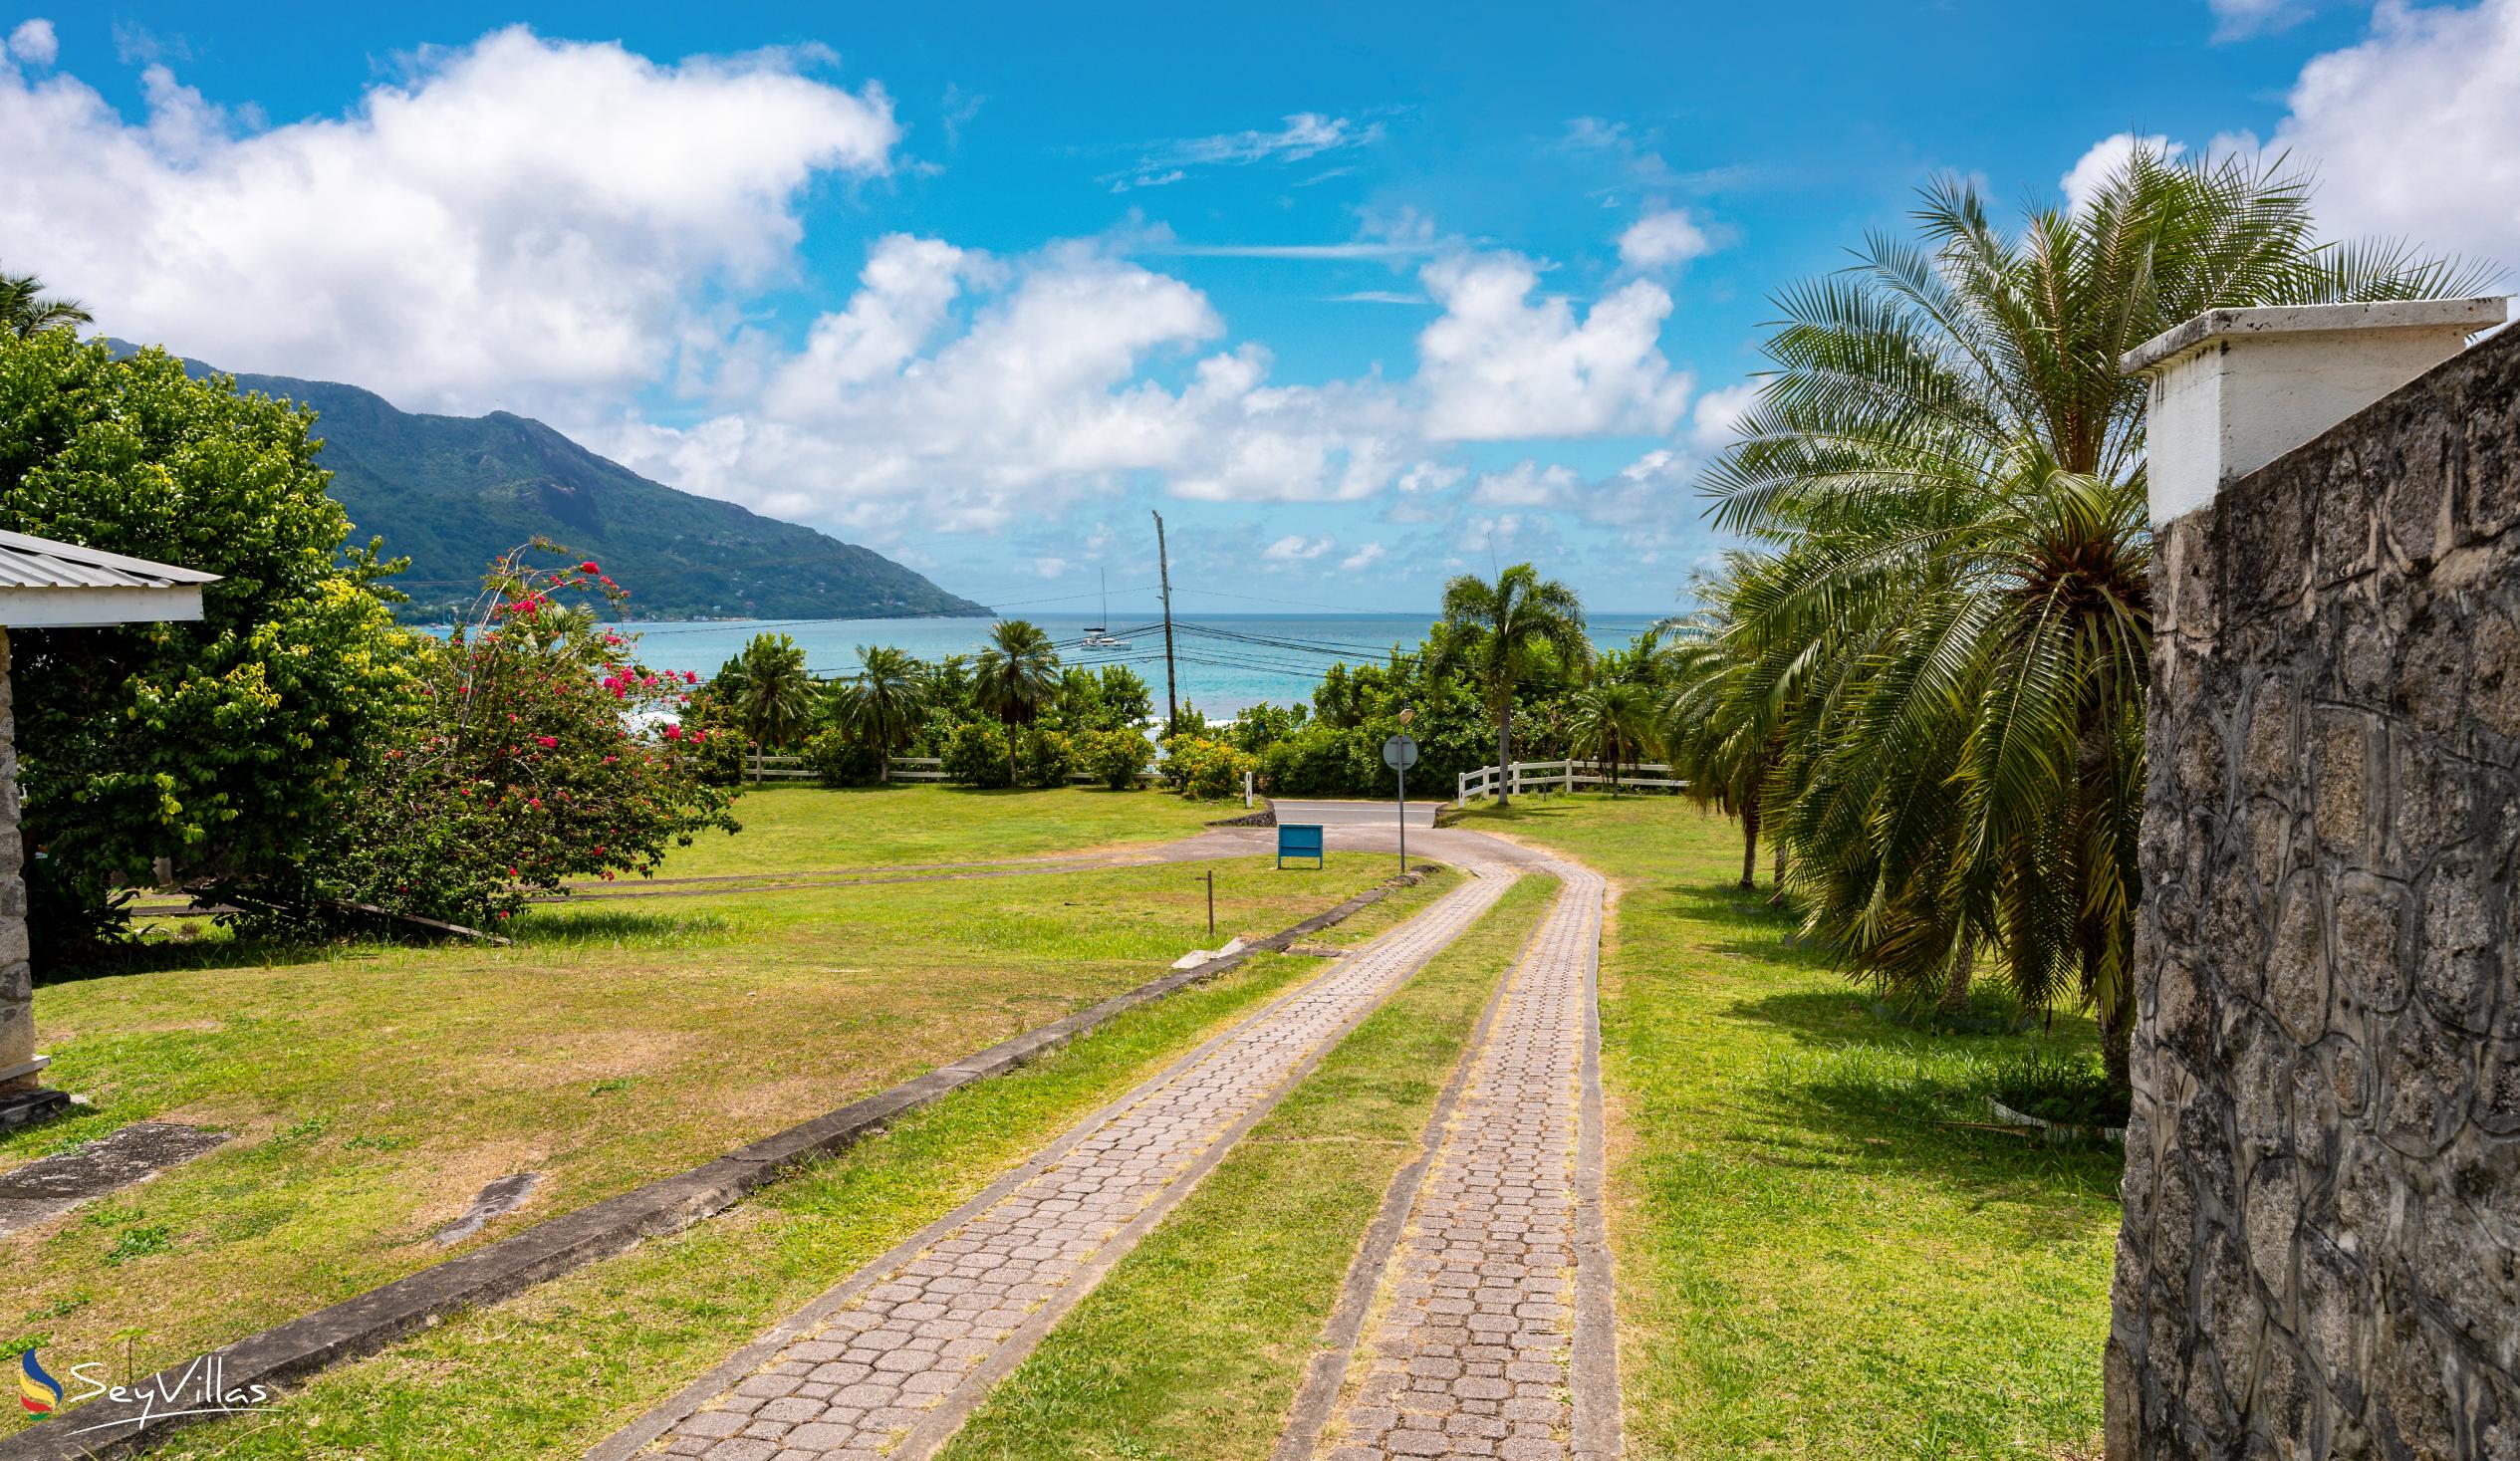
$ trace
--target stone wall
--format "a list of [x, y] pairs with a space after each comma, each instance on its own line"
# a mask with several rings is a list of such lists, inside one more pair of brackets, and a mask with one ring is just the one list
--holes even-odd
[[2463, 354], [2166, 527], [2156, 543], [2157, 622], [2137, 976], [2140, 1011], [2108, 1375], [2110, 1457], [2520, 1457], [2520, 905], [2512, 897], [2520, 803], [2520, 328]]
[[[26, 1063], [35, 1053], [29, 937], [27, 924], [28, 896], [24, 879], [16, 754], [14, 740], [9, 646], [6, 627], [0, 627], [0, 1072]], [[38, 1084], [33, 1076], [0, 1077], [0, 1096], [32, 1090]]]

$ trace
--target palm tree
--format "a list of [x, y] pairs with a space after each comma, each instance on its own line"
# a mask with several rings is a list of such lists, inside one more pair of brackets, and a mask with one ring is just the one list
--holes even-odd
[[1025, 619], [999, 621], [992, 629], [990, 643], [979, 652], [973, 666], [973, 696], [980, 709], [1007, 724], [1010, 776], [1015, 771], [1017, 728], [1032, 723], [1042, 707], [1056, 699], [1060, 683], [1058, 659], [1047, 634]]
[[23, 340], [49, 330], [73, 330], [79, 326], [93, 323], [93, 316], [75, 300], [42, 296], [43, 283], [34, 275], [0, 275], [0, 330]]
[[[1464, 667], [1479, 687], [1496, 731], [1499, 775], [1510, 766], [1511, 722], [1515, 692], [1539, 669], [1549, 654], [1570, 671], [1590, 663], [1581, 604], [1575, 592], [1554, 580], [1543, 580], [1527, 562], [1502, 571], [1493, 585], [1466, 574], [1448, 582], [1443, 597], [1438, 673]], [[1507, 780], [1498, 781], [1498, 806], [1508, 804]]]
[[1761, 556], [1737, 550], [1727, 556], [1723, 573], [1700, 577], [1695, 590], [1701, 609], [1668, 622], [1674, 642], [1661, 652], [1670, 689], [1657, 708], [1655, 732], [1674, 779], [1684, 782], [1683, 794], [1696, 804], [1738, 819], [1744, 836], [1740, 890], [1754, 890], [1766, 793], [1785, 753], [1791, 690], [1788, 665], [1777, 663], [1744, 635], [1734, 633], [1733, 599], [1770, 566]]
[[1572, 748], [1591, 758], [1609, 761], [1611, 768], [1611, 787], [1614, 798], [1619, 794], [1619, 770], [1625, 762], [1641, 760], [1655, 733], [1653, 696], [1648, 686], [1636, 680], [1598, 679], [1575, 695], [1568, 726]]
[[2473, 272], [2396, 247], [2318, 243], [2302, 177], [2246, 158], [2181, 163], [2140, 147], [2095, 196], [2075, 208], [2032, 211], [2018, 235], [1997, 229], [1974, 185], [1946, 180], [1925, 190], [1917, 241], [1875, 236], [1848, 270], [1788, 292], [1767, 352], [1776, 364], [1736, 443], [1709, 474], [1717, 521], [1772, 546], [1774, 567], [1732, 603], [1745, 654], [1795, 661], [1810, 718], [1789, 757], [1796, 877], [1857, 974], [1890, 983], [1922, 982], [1966, 962], [1972, 929], [1998, 933], [2017, 994], [2036, 1008], [2072, 995], [2100, 1018], [2113, 1084], [2126, 1086], [2142, 761], [2142, 719], [2151, 623], [2143, 462], [2143, 386], [2115, 368], [2125, 351], [2207, 308], [2464, 294]]
[[882, 757], [880, 779], [888, 781], [888, 758], [905, 747], [918, 732], [927, 705], [927, 675], [918, 661], [897, 647], [861, 645], [858, 650], [861, 663], [859, 674], [835, 686], [833, 704], [834, 720], [846, 734], [877, 749]]
[[784, 633], [763, 632], [755, 635], [738, 655], [728, 661], [712, 682], [713, 693], [728, 705], [760, 752], [793, 742], [812, 719], [817, 688], [807, 668], [805, 651]]

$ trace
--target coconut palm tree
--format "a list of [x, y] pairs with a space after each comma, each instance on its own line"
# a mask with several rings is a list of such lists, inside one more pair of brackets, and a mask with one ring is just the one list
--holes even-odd
[[1699, 805], [1738, 819], [1744, 836], [1740, 890], [1754, 890], [1767, 791], [1784, 755], [1791, 692], [1790, 662], [1783, 664], [1746, 635], [1736, 633], [1731, 599], [1770, 566], [1761, 556], [1737, 550], [1727, 555], [1723, 572], [1699, 577], [1694, 590], [1701, 609], [1667, 622], [1673, 642], [1660, 652], [1669, 689], [1656, 709], [1655, 735], [1674, 778], [1684, 783], [1683, 794]]
[[1790, 834], [1798, 881], [1820, 891], [1817, 913], [1859, 974], [1894, 983], [1948, 970], [1978, 926], [1998, 931], [2017, 994], [2036, 1007], [2072, 997], [2100, 1018], [2113, 1082], [2126, 1085], [2142, 760], [2142, 717], [2151, 622], [2143, 461], [2143, 385], [2117, 372], [2123, 353], [2207, 308], [2464, 294], [2476, 273], [2398, 245], [2342, 247], [2318, 241], [2302, 176], [2247, 158], [2183, 163], [2140, 147], [2090, 200], [2031, 212], [2018, 233], [1996, 227], [1974, 185], [1950, 180], [1925, 189], [1915, 240], [1875, 236], [1848, 270], [1787, 292], [1767, 352], [1778, 367], [1709, 480], [1717, 521], [1771, 546], [1775, 568], [1730, 605], [1750, 650], [1795, 658], [1809, 686]]
[[1611, 788], [1614, 798], [1618, 795], [1620, 767], [1629, 762], [1642, 760], [1655, 735], [1655, 709], [1651, 687], [1637, 680], [1598, 679], [1577, 693], [1571, 704], [1568, 728], [1572, 748], [1589, 758], [1607, 761], [1611, 768]]
[[805, 651], [784, 633], [764, 632], [755, 635], [738, 654], [729, 660], [712, 680], [712, 695], [729, 707], [760, 753], [795, 741], [812, 719], [817, 689], [807, 668]]
[[35, 275], [0, 275], [0, 330], [23, 340], [49, 330], [70, 330], [93, 323], [93, 317], [78, 301], [42, 295], [42, 283]]
[[973, 667], [973, 696], [980, 709], [1007, 724], [1010, 776], [1014, 774], [1018, 727], [1030, 724], [1057, 695], [1060, 683], [1058, 658], [1046, 633], [1025, 619], [1000, 621], [992, 627], [990, 642], [977, 654]]
[[880, 779], [888, 781], [889, 759], [915, 738], [926, 711], [928, 678], [920, 662], [896, 647], [860, 645], [860, 673], [835, 685], [832, 702], [834, 721], [845, 734], [878, 750], [882, 758]]
[[[1471, 575], [1456, 576], [1445, 586], [1436, 673], [1465, 670], [1479, 688], [1495, 729], [1499, 772], [1510, 766], [1513, 696], [1553, 656], [1559, 667], [1573, 671], [1590, 663], [1581, 603], [1574, 591], [1553, 580], [1543, 580], [1528, 562], [1503, 570], [1492, 585]], [[1507, 805], [1506, 781], [1498, 781], [1497, 804]]]

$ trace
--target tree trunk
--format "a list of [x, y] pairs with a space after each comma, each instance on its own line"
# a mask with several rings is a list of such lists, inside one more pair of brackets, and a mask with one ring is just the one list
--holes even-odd
[[1744, 838], [1744, 851], [1739, 889], [1746, 891], [1755, 890], [1755, 875], [1760, 819], [1759, 797], [1755, 789], [1744, 801], [1740, 814]]
[[2101, 1020], [2104, 1039], [2104, 1059], [2107, 1079], [2112, 1092], [2123, 1097], [2131, 1096], [2131, 1045], [2134, 1011], [2131, 1004], [2113, 1013], [2104, 1011]]
[[1497, 802], [1501, 809], [1509, 804], [1509, 790], [1511, 783], [1509, 758], [1511, 703], [1509, 696], [1497, 709], [1497, 745], [1498, 765]]
[[1964, 924], [1959, 935], [1946, 981], [1937, 1006], [1937, 1014], [1943, 1017], [1957, 1017], [1966, 1010], [1973, 973], [1973, 931]]

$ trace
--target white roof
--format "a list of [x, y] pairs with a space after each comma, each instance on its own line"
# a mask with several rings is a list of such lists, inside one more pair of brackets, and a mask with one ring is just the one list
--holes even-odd
[[127, 622], [200, 618], [200, 586], [218, 581], [218, 575], [109, 553], [73, 544], [0, 530], [0, 625], [45, 626], [92, 626]]

